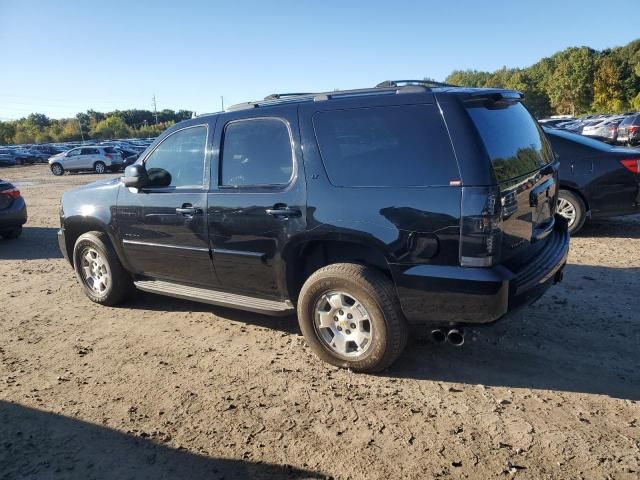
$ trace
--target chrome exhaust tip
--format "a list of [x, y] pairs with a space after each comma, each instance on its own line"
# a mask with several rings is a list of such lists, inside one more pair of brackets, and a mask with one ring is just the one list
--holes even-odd
[[448, 337], [443, 329], [435, 329], [431, 331], [431, 336], [434, 342], [437, 343], [444, 343]]
[[446, 337], [448, 342], [452, 345], [456, 347], [461, 347], [464, 343], [464, 331], [457, 329], [450, 329]]

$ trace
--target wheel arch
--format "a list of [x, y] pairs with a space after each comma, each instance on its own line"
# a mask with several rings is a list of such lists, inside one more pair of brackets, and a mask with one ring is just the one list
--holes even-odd
[[561, 181], [560, 186], [560, 190], [566, 190], [571, 192], [578, 196], [583, 202], [585, 206], [586, 210], [585, 215], [590, 218], [591, 213], [591, 209], [590, 204], [586, 197], [580, 188], [575, 185], [565, 183]]
[[303, 284], [309, 276], [321, 268], [334, 263], [355, 263], [374, 267], [392, 280], [388, 259], [382, 248], [372, 245], [362, 239], [356, 238], [331, 239], [326, 238], [319, 238], [315, 239], [308, 239], [290, 247], [283, 255], [285, 262], [285, 269], [286, 287], [288, 296], [292, 301], [296, 302]]

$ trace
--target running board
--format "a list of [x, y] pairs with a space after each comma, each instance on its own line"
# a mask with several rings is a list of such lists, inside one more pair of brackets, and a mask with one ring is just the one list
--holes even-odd
[[190, 286], [159, 280], [146, 279], [134, 281], [135, 286], [141, 290], [148, 292], [215, 305], [239, 309], [257, 313], [275, 316], [288, 315], [294, 313], [294, 308], [291, 302], [287, 300], [283, 301], [263, 299], [242, 295]]

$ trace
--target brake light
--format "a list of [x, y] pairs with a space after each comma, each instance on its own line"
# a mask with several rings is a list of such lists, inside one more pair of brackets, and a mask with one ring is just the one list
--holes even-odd
[[472, 267], [488, 267], [494, 265], [494, 259], [499, 257], [502, 234], [502, 206], [499, 191], [493, 188], [479, 187], [467, 187], [463, 191], [460, 260], [461, 266]]
[[0, 195], [3, 195], [8, 196], [14, 199], [15, 199], [21, 196], [19, 189], [18, 189], [14, 187], [14, 188], [9, 189], [0, 191]]
[[620, 160], [620, 163], [628, 170], [636, 174], [640, 174], [640, 159], [622, 159], [624, 160]]
[[633, 134], [637, 133], [640, 129], [640, 126], [634, 125], [632, 126], [627, 127], [627, 132]]

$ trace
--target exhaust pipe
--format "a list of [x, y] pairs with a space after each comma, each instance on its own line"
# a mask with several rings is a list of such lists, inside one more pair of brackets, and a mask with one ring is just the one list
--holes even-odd
[[447, 337], [446, 332], [442, 329], [438, 328], [431, 331], [431, 335], [434, 342], [437, 343], [443, 343], [445, 342]]
[[452, 345], [456, 347], [461, 347], [464, 343], [464, 331], [457, 329], [450, 329], [446, 337], [448, 342]]

